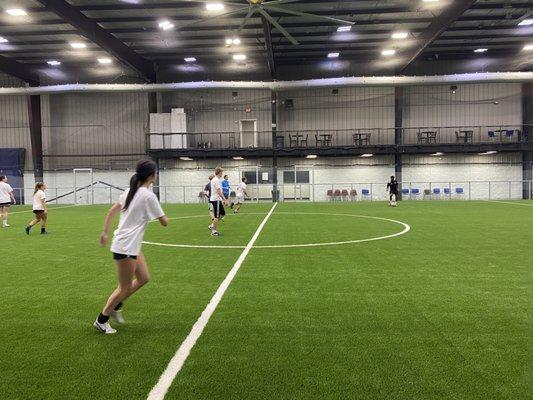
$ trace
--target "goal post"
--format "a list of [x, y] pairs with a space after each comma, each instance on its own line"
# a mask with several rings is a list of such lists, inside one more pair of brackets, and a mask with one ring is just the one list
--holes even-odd
[[[77, 168], [73, 170], [73, 185], [74, 205], [87, 204], [94, 204], [94, 177], [92, 168]], [[87, 202], [82, 202], [79, 196], [80, 193], [87, 193]], [[87, 184], [85, 180], [81, 176], [89, 177], [89, 181]]]

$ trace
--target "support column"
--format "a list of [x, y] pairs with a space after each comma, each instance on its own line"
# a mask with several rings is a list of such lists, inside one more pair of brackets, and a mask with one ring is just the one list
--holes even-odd
[[403, 126], [403, 117], [404, 95], [404, 87], [395, 87], [395, 155], [395, 175], [396, 179], [399, 183], [400, 199], [401, 201], [402, 177], [402, 153], [400, 152], [400, 148], [402, 144]]
[[[149, 113], [157, 113], [158, 109], [157, 92], [148, 92], [148, 109]], [[155, 162], [157, 166], [158, 175], [156, 180], [154, 183], [153, 191], [159, 200], [160, 198], [160, 178], [159, 159], [155, 158]], [[150, 144], [149, 135], [146, 138], [146, 147], [145, 151], [147, 152], [149, 148]], [[148, 116], [148, 129], [146, 133], [147, 135], [149, 132], [149, 114]]]
[[41, 104], [41, 100], [39, 95], [30, 95], [27, 100], [31, 144], [32, 148], [32, 157], [34, 170], [35, 182], [43, 182], [43, 156], [42, 133]]
[[[527, 144], [533, 143], [533, 83], [523, 83], [522, 88], [523, 116], [523, 125], [522, 129], [523, 139]], [[532, 199], [533, 173], [533, 151], [524, 151], [522, 155], [523, 157], [522, 167], [523, 171], [523, 199]]]
[[271, 116], [272, 138], [272, 147], [273, 151], [272, 162], [272, 178], [273, 186], [272, 197], [272, 201], [275, 202], [279, 201], [278, 183], [277, 174], [277, 155], [276, 148], [277, 126], [277, 94], [274, 90], [271, 93]]

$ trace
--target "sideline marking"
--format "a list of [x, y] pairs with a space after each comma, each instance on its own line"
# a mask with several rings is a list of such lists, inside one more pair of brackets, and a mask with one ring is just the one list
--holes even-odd
[[517, 202], [502, 201], [496, 200], [486, 200], [489, 202], [501, 203], [506, 204], [516, 205], [529, 207], [533, 207], [533, 204], [528, 204]]
[[[405, 234], [410, 231], [411, 226], [403, 222], [391, 219], [379, 217], [351, 214], [314, 213], [296, 212], [279, 212], [275, 215], [282, 215], [286, 214], [293, 215], [315, 215], [336, 216], [362, 218], [381, 220], [395, 223], [403, 226], [403, 230], [393, 234], [377, 237], [353, 240], [333, 242], [299, 244], [275, 245], [259, 245], [253, 247], [256, 249], [296, 248], [331, 246], [358, 243], [366, 242], [389, 239], [395, 237]], [[143, 244], [147, 244], [164, 247], [191, 248], [204, 248], [227, 249], [241, 249], [245, 246], [235, 246], [199, 245], [177, 244], [170, 244], [147, 241], [143, 241]], [[201, 216], [195, 216], [177, 217], [173, 219], [176, 219], [199, 217], [204, 217], [203, 215]]]
[[152, 389], [148, 396], [148, 400], [163, 400], [173, 381], [183, 366], [197, 340], [198, 340], [229, 286], [236, 275], [260, 234], [268, 220], [276, 208], [277, 203], [274, 204], [259, 226], [249, 242], [226, 277], [223, 281], [195, 324], [186, 338], [170, 361], [157, 383]]
[[[65, 208], [80, 207], [80, 205], [69, 205], [69, 206], [51, 207], [47, 208], [50, 210], [61, 209]], [[9, 215], [16, 214], [24, 213], [29, 212], [33, 212], [32, 208], [27, 210], [21, 211], [9, 212]]]

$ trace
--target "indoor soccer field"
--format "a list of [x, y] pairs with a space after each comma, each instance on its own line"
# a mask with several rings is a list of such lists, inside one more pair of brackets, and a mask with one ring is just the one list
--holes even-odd
[[27, 237], [23, 227], [32, 214], [27, 207], [12, 207], [9, 228], [0, 230], [2, 261], [0, 285], [0, 398], [5, 399], [145, 399], [240, 256], [247, 255], [166, 394], [170, 399], [531, 399], [532, 319], [533, 201], [488, 202], [435, 201], [431, 202], [403, 202], [395, 209], [383, 202], [353, 203], [246, 203], [239, 215], [228, 215], [220, 227], [221, 237], [211, 237], [207, 228], [209, 221], [205, 205], [163, 205], [171, 223], [165, 228], [153, 223], [147, 230], [143, 249], [151, 272], [151, 282], [124, 305], [125, 325], [117, 326], [118, 334], [102, 336], [91, 325], [115, 282], [115, 268], [108, 249], [99, 246], [98, 240], [107, 206], [49, 206], [49, 235], [39, 235], [37, 230]]

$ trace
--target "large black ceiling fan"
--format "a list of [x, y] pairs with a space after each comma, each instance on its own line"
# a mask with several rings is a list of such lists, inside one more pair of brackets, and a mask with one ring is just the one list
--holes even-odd
[[[320, 20], [325, 20], [329, 22], [334, 22], [340, 25], [353, 25], [355, 22], [342, 19], [303, 12], [284, 7], [285, 4], [291, 3], [295, 3], [302, 0], [247, 0], [248, 5], [243, 7], [243, 3], [239, 3], [230, 1], [216, 1], [232, 7], [237, 6], [240, 8], [195, 21], [179, 28], [190, 27], [207, 21], [219, 19], [228, 16], [241, 13], [247, 9], [246, 15], [236, 31], [237, 34], [243, 29], [253, 16], [258, 14], [264, 18], [289, 40], [293, 45], [299, 45], [299, 42], [270, 15], [269, 11], [271, 11]], [[208, 3], [208, 1], [198, 0], [185, 0], [187, 1], [203, 3]]]

